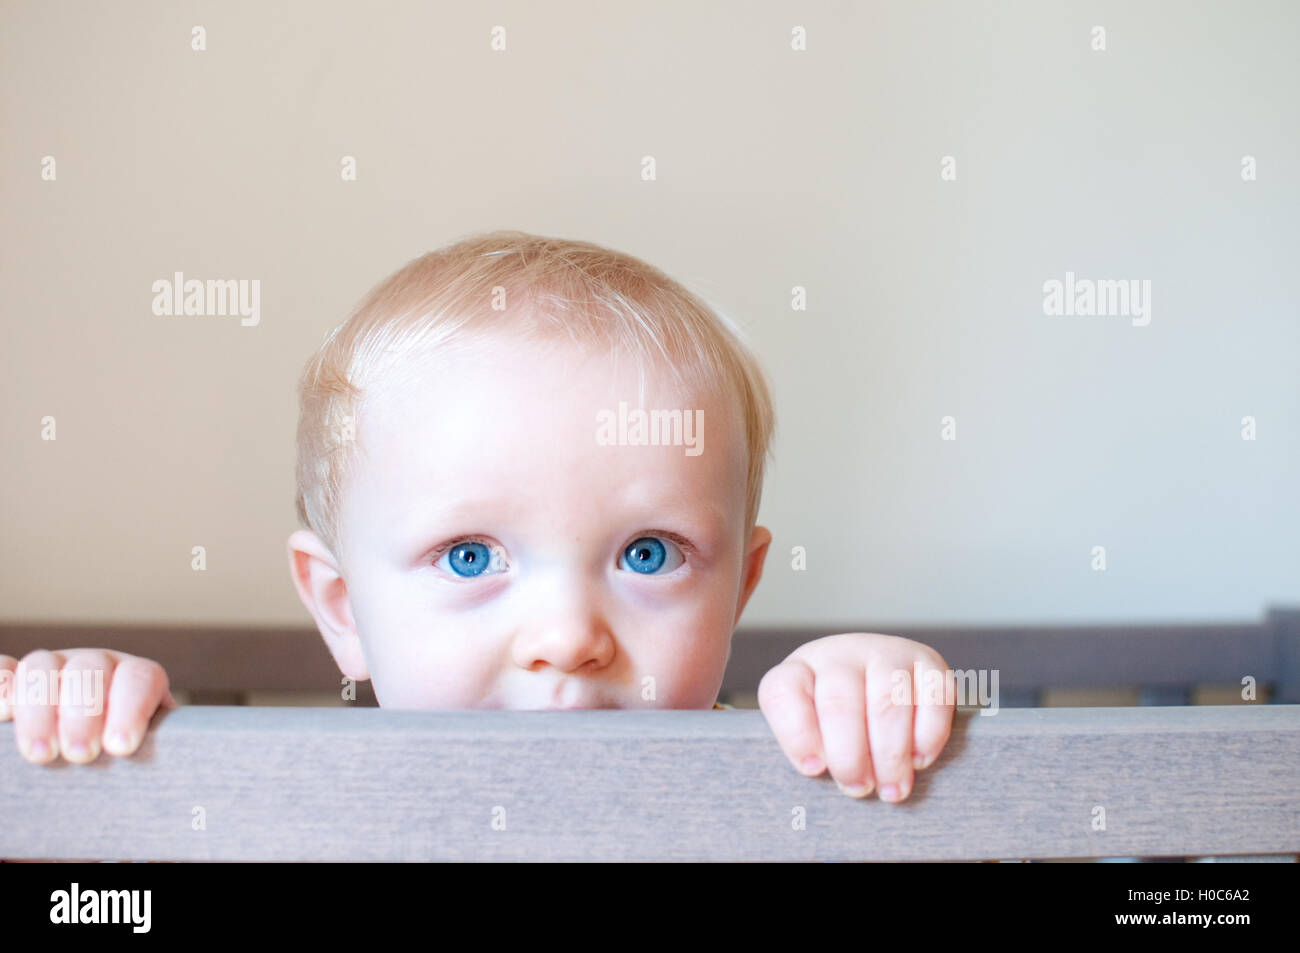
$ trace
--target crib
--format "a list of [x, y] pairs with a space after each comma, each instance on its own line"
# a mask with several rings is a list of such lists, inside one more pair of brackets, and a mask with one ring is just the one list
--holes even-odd
[[[959, 707], [950, 740], [936, 765], [918, 773], [912, 795], [902, 804], [846, 798], [827, 776], [811, 780], [793, 771], [759, 711], [406, 712], [378, 709], [362, 684], [355, 703], [339, 700], [340, 677], [314, 631], [18, 626], [0, 628], [3, 650], [18, 657], [34, 648], [96, 644], [156, 658], [166, 666], [182, 708], [160, 714], [137, 755], [80, 765], [30, 766], [17, 753], [10, 724], [0, 725], [0, 857], [33, 859], [335, 861], [952, 861], [1117, 859], [1297, 861], [1300, 852], [1300, 609], [1271, 609], [1259, 622], [1222, 625], [948, 629], [880, 628], [934, 646], [953, 668], [999, 671], [999, 711]], [[737, 632], [722, 699], [747, 706], [763, 673], [808, 639], [850, 627], [813, 633], [770, 629]], [[1243, 701], [1243, 679], [1258, 692]]]

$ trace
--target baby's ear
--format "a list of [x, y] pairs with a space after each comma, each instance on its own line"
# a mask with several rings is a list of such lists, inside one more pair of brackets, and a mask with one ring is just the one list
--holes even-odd
[[319, 537], [311, 530], [296, 530], [288, 539], [288, 557], [291, 577], [301, 601], [313, 618], [331, 653], [343, 674], [357, 681], [367, 680], [369, 676], [352, 612], [346, 584], [335, 558]]
[[737, 624], [746, 605], [761, 577], [765, 561], [772, 539], [770, 531], [765, 527], [757, 525], [752, 530], [743, 558], [741, 585], [733, 627]]

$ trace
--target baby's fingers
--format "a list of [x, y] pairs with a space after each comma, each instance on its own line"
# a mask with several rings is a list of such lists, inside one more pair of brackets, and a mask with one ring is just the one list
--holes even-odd
[[12, 718], [14, 701], [14, 687], [17, 659], [0, 653], [0, 722], [7, 721]]
[[54, 761], [58, 756], [57, 724], [58, 718], [58, 673], [64, 663], [60, 653], [43, 650], [36, 650], [25, 655], [17, 664], [13, 685], [12, 708], [15, 739], [24, 758], [32, 763], [45, 764]]
[[865, 673], [860, 669], [830, 666], [815, 673], [814, 694], [826, 761], [832, 776], [845, 794], [859, 798], [868, 796], [875, 787], [867, 725]]
[[942, 658], [937, 660], [928, 671], [918, 672], [916, 694], [917, 700], [914, 725], [914, 768], [921, 769], [927, 767], [937, 759], [950, 735], [955, 705], [955, 677]]
[[76, 763], [88, 763], [94, 761], [100, 753], [100, 737], [105, 717], [105, 688], [113, 677], [115, 661], [107, 651], [96, 649], [67, 650], [61, 673], [58, 707], [58, 727], [59, 749], [67, 760]]
[[797, 659], [783, 662], [767, 672], [759, 683], [757, 695], [759, 705], [782, 749], [797, 770], [810, 777], [818, 776], [827, 768], [823, 752], [822, 739], [813, 698], [814, 673], [808, 665]]
[[883, 801], [896, 802], [906, 799], [913, 785], [913, 732], [915, 708], [912, 704], [910, 673], [899, 669], [891, 670], [877, 665], [867, 671], [867, 725], [873, 770], [879, 787], [879, 796]]
[[122, 756], [133, 754], [143, 739], [151, 718], [160, 706], [175, 707], [176, 703], [170, 694], [168, 677], [160, 664], [148, 659], [120, 654], [109, 692], [108, 709], [103, 740], [105, 750], [114, 755]]

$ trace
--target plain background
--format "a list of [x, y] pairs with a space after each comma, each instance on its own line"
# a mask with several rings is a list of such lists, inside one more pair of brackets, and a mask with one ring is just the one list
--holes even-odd
[[[288, 580], [284, 540], [293, 529], [294, 383], [308, 356], [372, 284], [413, 257], [468, 233], [503, 227], [596, 241], [645, 258], [694, 289], [742, 325], [773, 382], [779, 430], [759, 520], [775, 533], [766, 575], [741, 624], [819, 626], [1255, 619], [1268, 605], [1300, 602], [1300, 294], [1296, 286], [1300, 248], [1300, 6], [1290, 2], [978, 3], [935, 3], [175, 3], [5, 3], [0, 6], [0, 607], [4, 620], [311, 625]], [[152, 283], [173, 273], [261, 281], [261, 324], [243, 328], [237, 318], [154, 316]], [[1081, 277], [1151, 280], [1152, 319], [1044, 316], [1042, 284], [1069, 271]], [[359, 180], [341, 181], [342, 156], [356, 156]], [[958, 440], [939, 439], [943, 416], [957, 418]], [[1243, 155], [1256, 157], [1258, 181], [1241, 180]], [[940, 180], [943, 156], [956, 157], [958, 180]], [[791, 310], [792, 287], [807, 288], [808, 310]], [[790, 50], [793, 27], [807, 28], [807, 51]], [[193, 546], [206, 547], [207, 571], [190, 569]], [[45, 155], [56, 157], [58, 181], [40, 179]], [[640, 179], [644, 155], [656, 157], [657, 181]], [[1107, 571], [1090, 568], [1094, 545], [1106, 546]], [[192, 26], [205, 27], [207, 51], [191, 50]], [[45, 415], [57, 418], [57, 441], [40, 439]], [[791, 569], [792, 547], [806, 547], [807, 570]], [[496, 25], [506, 27], [507, 51], [489, 48]], [[1105, 27], [1107, 50], [1092, 50], [1092, 26]], [[1240, 438], [1245, 415], [1257, 419], [1257, 440]]]

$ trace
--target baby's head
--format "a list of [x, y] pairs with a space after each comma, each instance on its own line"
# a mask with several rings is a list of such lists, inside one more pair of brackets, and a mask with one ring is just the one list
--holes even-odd
[[771, 534], [755, 524], [774, 419], [762, 370], [728, 323], [671, 278], [635, 258], [583, 242], [501, 231], [466, 239], [414, 260], [375, 287], [314, 355], [301, 379], [297, 466], [299, 529], [288, 542], [295, 586], [345, 676], [371, 680], [380, 705], [398, 708], [710, 708], [718, 694], [736, 623], [761, 574]]

